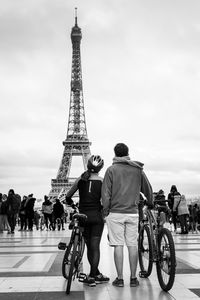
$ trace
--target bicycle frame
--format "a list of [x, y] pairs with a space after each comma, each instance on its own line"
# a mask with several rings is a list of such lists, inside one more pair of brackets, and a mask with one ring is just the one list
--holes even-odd
[[82, 274], [80, 273], [81, 271], [81, 263], [84, 251], [85, 245], [85, 241], [83, 235], [84, 228], [80, 225], [80, 220], [86, 220], [87, 216], [83, 214], [75, 213], [72, 218], [72, 221], [69, 226], [69, 229], [72, 229], [71, 237], [67, 247], [65, 243], [59, 243], [58, 248], [65, 251], [62, 264], [62, 273], [64, 278], [67, 279], [67, 284], [66, 293], [68, 294], [70, 293], [71, 283], [75, 278], [75, 277], [80, 278]]
[[157, 276], [161, 287], [164, 291], [169, 291], [172, 287], [174, 282], [176, 269], [176, 263], [175, 250], [173, 238], [171, 233], [168, 229], [164, 227], [162, 221], [161, 214], [166, 207], [167, 206], [155, 204], [153, 209], [149, 209], [145, 204], [144, 208], [143, 205], [139, 206], [139, 213], [140, 219], [139, 226], [138, 249], [140, 269], [140, 277], [145, 278], [149, 277], [152, 271], [153, 263], [156, 263]]
[[148, 220], [144, 220], [144, 224], [148, 224], [149, 225], [150, 233], [152, 239], [153, 253], [153, 262], [155, 262], [159, 260], [158, 241], [158, 235], [160, 228], [160, 213], [156, 208], [151, 210], [147, 208], [145, 212], [144, 211], [144, 216], [145, 214], [147, 215], [146, 219]]

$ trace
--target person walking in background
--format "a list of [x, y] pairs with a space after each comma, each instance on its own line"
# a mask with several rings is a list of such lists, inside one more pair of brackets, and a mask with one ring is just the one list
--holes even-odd
[[53, 229], [52, 216], [53, 209], [53, 205], [51, 201], [47, 198], [49, 197], [45, 195], [44, 198], [44, 202], [42, 204], [42, 211], [44, 215], [45, 222], [46, 228], [46, 230], [51, 229], [49, 230]]
[[29, 231], [33, 231], [33, 227], [34, 213], [34, 205], [36, 200], [37, 199], [33, 197], [33, 194], [30, 194], [27, 199], [26, 202], [25, 207], [26, 213], [28, 224], [28, 229]]
[[22, 231], [27, 229], [27, 218], [26, 211], [25, 207], [27, 199], [27, 196], [23, 196], [23, 200], [22, 200], [19, 212], [20, 223], [20, 227], [19, 231]]
[[165, 194], [164, 196], [164, 192], [162, 189], [160, 190], [156, 193], [154, 199], [155, 197], [155, 200], [159, 201], [159, 204], [163, 206], [164, 204], [166, 207]]
[[34, 209], [34, 222], [37, 230], [39, 230], [39, 221], [41, 217], [39, 211], [36, 209]]
[[156, 194], [154, 198], [157, 203], [161, 208], [162, 206], [162, 209], [160, 213], [160, 225], [163, 226], [166, 221], [166, 217], [168, 216], [168, 212], [169, 210], [166, 204], [164, 191], [162, 189], [160, 190], [159, 190], [157, 194]]
[[189, 205], [188, 210], [189, 208], [189, 216], [190, 226], [193, 234], [194, 232], [198, 233], [197, 226], [197, 216], [198, 208], [197, 203], [192, 205]]
[[15, 228], [16, 224], [16, 221], [19, 211], [21, 203], [21, 199], [20, 195], [16, 194], [15, 193], [13, 189], [10, 189], [8, 193], [7, 204], [7, 212], [8, 220], [11, 230], [12, 231], [7, 233], [15, 234], [14, 233]]
[[0, 233], [3, 233], [4, 228], [3, 227], [3, 220], [2, 207], [1, 209], [3, 201], [2, 198], [2, 193], [0, 193]]
[[130, 269], [131, 272], [130, 277], [130, 286], [133, 287], [140, 285], [136, 275], [138, 256], [137, 242], [138, 230], [138, 205], [140, 197], [140, 192], [144, 194], [149, 204], [152, 205], [153, 197], [152, 188], [143, 170], [143, 165], [142, 163], [130, 160], [128, 147], [123, 143], [118, 143], [114, 148], [115, 157], [114, 157], [112, 166], [109, 167], [106, 171], [102, 187], [102, 203], [108, 229], [109, 240], [110, 246], [114, 246], [114, 260], [117, 273], [117, 277], [112, 284], [118, 287], [124, 287], [123, 272], [123, 263], [124, 257], [123, 248], [125, 242], [128, 249]]
[[189, 215], [189, 212], [185, 195], [181, 195], [175, 194], [174, 199], [174, 203], [173, 210], [175, 211], [178, 206], [178, 215], [180, 223], [181, 229], [181, 234], [188, 234], [188, 228], [187, 219]]
[[177, 189], [176, 185], [172, 185], [170, 191], [170, 193], [168, 195], [168, 201], [169, 199], [168, 205], [171, 211], [172, 221], [174, 228], [175, 233], [177, 229], [177, 211], [175, 210], [173, 210], [174, 204], [174, 196], [176, 195], [180, 195], [180, 194]]
[[58, 198], [57, 200], [56, 198], [56, 201], [53, 206], [53, 210], [54, 226], [54, 230], [56, 227], [56, 220], [59, 219], [60, 219], [62, 230], [66, 229], [64, 227], [64, 221], [63, 219], [65, 214], [64, 210], [64, 206], [63, 205]]
[[88, 261], [90, 265], [90, 273], [82, 282], [90, 286], [94, 286], [98, 283], [105, 283], [109, 281], [109, 278], [104, 275], [100, 272], [98, 268], [100, 259], [100, 243], [103, 231], [104, 225], [104, 220], [102, 215], [101, 192], [102, 182], [103, 180], [98, 174], [103, 167], [104, 163], [103, 159], [98, 155], [92, 155], [89, 159], [87, 165], [87, 171], [82, 174], [75, 182], [74, 184], [68, 192], [66, 196], [66, 201], [68, 205], [73, 205], [73, 202], [71, 198], [78, 189], [79, 193], [79, 212], [87, 215], [87, 221], [83, 224], [84, 228], [83, 234], [86, 242], [87, 250], [87, 255]]
[[7, 214], [7, 196], [8, 195], [4, 194], [1, 196], [2, 202], [1, 201], [0, 216], [0, 228], [1, 233], [5, 230], [7, 230], [9, 232], [11, 231], [10, 228], [8, 221]]

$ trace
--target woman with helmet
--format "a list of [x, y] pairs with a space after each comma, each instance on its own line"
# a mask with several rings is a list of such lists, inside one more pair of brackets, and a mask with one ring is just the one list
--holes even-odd
[[76, 180], [74, 184], [68, 192], [66, 196], [66, 201], [68, 205], [74, 204], [71, 198], [78, 189], [79, 195], [79, 212], [87, 215], [87, 220], [84, 226], [84, 236], [87, 248], [87, 256], [90, 266], [90, 272], [83, 281], [90, 286], [94, 286], [98, 283], [108, 282], [110, 279], [99, 272], [98, 268], [100, 257], [100, 242], [103, 231], [104, 224], [104, 220], [102, 214], [101, 194], [101, 190], [103, 178], [98, 175], [99, 171], [103, 168], [104, 162], [102, 158], [98, 155], [92, 155], [89, 159], [87, 165], [87, 170]]

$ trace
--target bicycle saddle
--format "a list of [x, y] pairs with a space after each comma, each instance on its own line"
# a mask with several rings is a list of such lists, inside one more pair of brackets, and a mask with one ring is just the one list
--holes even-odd
[[72, 218], [73, 219], [78, 219], [80, 221], [86, 221], [87, 217], [87, 215], [79, 213], [75, 213]]

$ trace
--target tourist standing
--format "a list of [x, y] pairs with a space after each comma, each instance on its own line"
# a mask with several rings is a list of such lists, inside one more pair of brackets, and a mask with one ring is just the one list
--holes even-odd
[[158, 202], [156, 202], [158, 206], [162, 207], [162, 209], [160, 211], [160, 225], [163, 226], [166, 221], [166, 217], [168, 213], [168, 208], [166, 204], [164, 191], [161, 188], [161, 191], [160, 189], [156, 195], [155, 194], [154, 200], [156, 201]]
[[8, 220], [11, 230], [11, 231], [7, 233], [15, 234], [14, 233], [15, 228], [16, 224], [16, 221], [19, 211], [21, 203], [21, 198], [17, 193], [16, 195], [13, 189], [10, 189], [8, 193], [7, 204], [7, 212]]
[[92, 155], [89, 159], [87, 165], [87, 171], [82, 174], [76, 181], [72, 187], [68, 192], [66, 196], [66, 201], [69, 206], [73, 204], [71, 198], [78, 189], [79, 193], [79, 212], [87, 215], [87, 221], [83, 224], [84, 228], [83, 234], [86, 242], [87, 250], [87, 255], [88, 261], [90, 265], [90, 274], [83, 279], [84, 283], [90, 286], [94, 286], [98, 283], [105, 283], [109, 281], [109, 278], [104, 275], [100, 272], [98, 268], [100, 259], [100, 243], [103, 231], [104, 226], [104, 222], [102, 214], [101, 193], [102, 181], [104, 180], [98, 174], [103, 167], [104, 163], [103, 159], [98, 155]]
[[173, 210], [174, 204], [174, 196], [176, 195], [180, 195], [180, 194], [177, 189], [176, 185], [172, 185], [170, 191], [170, 193], [168, 195], [168, 201], [169, 199], [168, 205], [171, 211], [172, 222], [174, 227], [174, 231], [176, 232], [177, 228], [177, 211], [175, 210]]
[[51, 229], [49, 230], [53, 229], [52, 218], [53, 206], [52, 202], [47, 198], [49, 197], [45, 195], [44, 198], [44, 202], [42, 204], [42, 212], [44, 216], [46, 228], [46, 230]]
[[4, 228], [3, 227], [3, 220], [2, 207], [1, 209], [3, 201], [2, 198], [2, 193], [0, 193], [0, 233], [3, 233]]
[[193, 234], [194, 232], [198, 233], [197, 226], [197, 221], [198, 207], [196, 202], [195, 204], [193, 204], [189, 205], [188, 210], [189, 208], [189, 216], [190, 224], [192, 232]]
[[181, 229], [181, 234], [188, 234], [188, 226], [187, 219], [189, 216], [189, 212], [185, 195], [175, 195], [174, 198], [174, 203], [173, 210], [175, 211], [178, 206], [178, 215], [180, 223]]
[[33, 231], [33, 227], [34, 213], [34, 205], [36, 200], [37, 199], [33, 197], [33, 194], [30, 194], [27, 199], [25, 207], [26, 213], [28, 224], [28, 229], [29, 231]]
[[138, 257], [137, 241], [138, 233], [138, 205], [141, 191], [147, 199], [148, 203], [152, 205], [153, 195], [151, 186], [143, 170], [143, 163], [132, 161], [129, 156], [129, 148], [123, 143], [118, 143], [114, 148], [115, 157], [114, 157], [112, 166], [107, 169], [103, 182], [102, 189], [102, 201], [108, 229], [109, 240], [110, 246], [114, 246], [114, 259], [117, 273], [117, 277], [112, 284], [118, 287], [124, 287], [123, 272], [123, 263], [124, 257], [123, 248], [125, 243], [128, 249], [130, 270], [131, 270], [130, 283], [132, 287], [139, 285], [139, 282], [136, 276]]
[[0, 212], [1, 210], [0, 217], [0, 228], [2, 233], [4, 230], [8, 230], [6, 231], [10, 232], [10, 227], [8, 222], [7, 213], [7, 195], [5, 194], [3, 194], [2, 197], [1, 207]]
[[62, 203], [61, 203], [59, 199], [56, 199], [56, 201], [53, 206], [53, 210], [54, 226], [54, 230], [56, 227], [56, 220], [59, 219], [60, 219], [62, 230], [64, 230], [64, 214], [65, 216], [64, 207]]
[[26, 211], [25, 207], [27, 199], [27, 196], [23, 196], [23, 197], [20, 208], [19, 213], [20, 223], [20, 227], [19, 231], [22, 231], [27, 229], [27, 218]]

